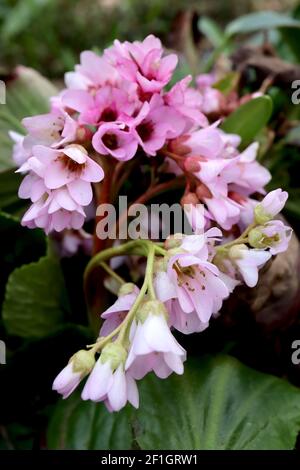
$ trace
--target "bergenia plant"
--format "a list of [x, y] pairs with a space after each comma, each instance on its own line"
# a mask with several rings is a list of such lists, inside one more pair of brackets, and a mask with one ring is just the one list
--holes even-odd
[[[83, 244], [88, 252], [92, 244], [91, 235], [84, 230], [84, 223], [94, 221], [93, 253], [84, 275], [85, 291], [88, 292], [91, 278], [99, 273], [99, 283], [103, 283], [103, 269], [118, 286], [117, 298], [111, 306], [97, 312], [103, 321], [96, 342], [73, 354], [69, 362], [54, 380], [53, 387], [66, 399], [85, 377], [82, 400], [103, 401], [109, 411], [118, 411], [129, 402], [135, 407], [139, 406], [138, 381], [152, 370], [162, 380], [172, 373], [183, 374], [186, 352], [176, 339], [176, 331], [186, 334], [201, 333], [221, 310], [223, 303], [240, 283], [254, 288], [258, 281], [259, 271], [273, 256], [287, 250], [292, 231], [277, 217], [289, 196], [279, 188], [267, 194], [265, 188], [271, 178], [269, 171], [257, 161], [258, 141], [241, 148], [241, 136], [227, 133], [221, 129], [225, 98], [213, 85], [213, 75], [200, 75], [193, 83], [191, 75], [174, 83], [174, 73], [178, 59], [175, 54], [164, 53], [160, 40], [151, 35], [141, 42], [116, 42], [100, 56], [92, 51], [84, 51], [75, 70], [65, 75], [66, 88], [50, 100], [50, 113], [23, 119], [28, 134], [24, 137], [15, 135], [14, 159], [23, 177], [18, 196], [31, 202], [22, 219], [22, 225], [31, 228], [39, 227], [58, 240], [62, 250], [74, 252]], [[170, 233], [165, 240], [148, 237], [133, 238], [125, 225], [127, 239], [101, 236], [101, 204], [115, 204], [119, 196], [125, 195], [127, 179], [133, 184], [137, 174], [143, 174], [143, 180], [148, 182], [131, 206], [146, 203], [163, 192], [172, 191], [180, 203], [191, 228], [191, 233]], [[111, 228], [111, 233], [123, 231], [127, 210]], [[124, 280], [120, 275], [120, 268], [129, 277]], [[130, 264], [135, 264], [135, 269], [123, 269]]]

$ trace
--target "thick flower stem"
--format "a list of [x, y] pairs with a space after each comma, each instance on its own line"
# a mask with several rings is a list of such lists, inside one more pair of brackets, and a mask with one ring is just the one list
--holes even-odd
[[244, 232], [236, 239], [232, 241], [216, 247], [217, 252], [222, 252], [226, 251], [230, 248], [235, 245], [244, 244], [248, 243], [248, 235], [251, 230], [256, 227], [257, 224], [255, 222], [251, 224], [250, 224]]
[[146, 192], [140, 196], [129, 206], [128, 210], [123, 212], [119, 218], [117, 222], [115, 227], [113, 227], [112, 233], [120, 229], [123, 223], [127, 220], [128, 216], [129, 209], [133, 208], [137, 204], [144, 204], [156, 196], [162, 193], [170, 190], [174, 190], [183, 186], [184, 186], [184, 178], [179, 176], [169, 181], [155, 185], [150, 185]]
[[[96, 201], [97, 207], [103, 204], [110, 203], [111, 199], [111, 187], [112, 177], [115, 165], [114, 160], [107, 157], [102, 159], [98, 162], [100, 163], [105, 173], [105, 177], [103, 181], [95, 187]], [[102, 217], [96, 216], [94, 234], [94, 238], [93, 253], [95, 254], [102, 250], [105, 246], [106, 240], [99, 239], [97, 236], [97, 225], [101, 220]]]
[[114, 271], [112, 270], [106, 262], [102, 262], [98, 265], [100, 266], [113, 278], [121, 285], [125, 283], [126, 281]]

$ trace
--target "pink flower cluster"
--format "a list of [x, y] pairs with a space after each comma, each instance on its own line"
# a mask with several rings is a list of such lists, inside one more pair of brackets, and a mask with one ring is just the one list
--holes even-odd
[[[182, 171], [191, 175], [193, 190], [186, 193], [182, 199], [182, 203], [194, 206], [196, 212], [198, 204], [204, 204], [206, 209], [205, 214], [208, 223], [215, 222], [223, 229], [230, 230], [234, 225], [238, 224], [242, 230], [250, 223], [253, 215], [253, 208], [258, 202], [251, 198], [252, 194], [258, 193], [265, 194], [264, 187], [271, 179], [270, 172], [256, 161], [256, 157], [258, 149], [258, 143], [254, 142], [241, 152], [237, 149], [240, 143], [239, 136], [225, 133], [214, 124], [203, 129], [193, 131], [169, 143], [171, 151], [182, 156], [178, 166], [175, 170], [178, 175]], [[194, 230], [201, 229], [195, 222], [196, 221], [192, 210], [189, 219]]]
[[[85, 375], [90, 374], [82, 392], [82, 400], [103, 401], [109, 411], [118, 411], [129, 402], [135, 407], [139, 407], [139, 396], [136, 382], [152, 371], [160, 378], [164, 379], [172, 373], [183, 374], [186, 352], [172, 335], [172, 329], [187, 334], [201, 332], [209, 326], [210, 319], [220, 312], [223, 302], [241, 281], [252, 287], [258, 282], [258, 270], [275, 254], [285, 251], [291, 236], [291, 229], [278, 220], [272, 220], [284, 206], [288, 195], [279, 189], [270, 193], [255, 207], [253, 228], [249, 227], [240, 240], [227, 245], [222, 243], [222, 232], [216, 227], [210, 229], [202, 235], [184, 236], [180, 234], [171, 237], [165, 241], [165, 255], [155, 260], [153, 284], [156, 299], [149, 299], [148, 294], [141, 297], [141, 290], [132, 283], [123, 284], [116, 302], [101, 314], [104, 321], [100, 331], [99, 341], [109, 339], [95, 365], [90, 357], [84, 362], [92, 365], [87, 371], [86, 366], [81, 368], [81, 375], [72, 361], [67, 365], [54, 381], [53, 388], [65, 397], [69, 396]], [[127, 334], [122, 342], [121, 327]]]
[[220, 98], [220, 92], [211, 87], [212, 77], [204, 75], [197, 78], [198, 89], [189, 87], [192, 77], [188, 76], [174, 85], [168, 92], [163, 88], [169, 83], [177, 63], [177, 56], [173, 54], [164, 56], [161, 41], [150, 34], [143, 42], [117, 42], [101, 56], [88, 50], [81, 54], [81, 63], [75, 67], [75, 71], [67, 73], [65, 79], [67, 88], [51, 100], [51, 112], [47, 114], [24, 119], [23, 123], [29, 134], [23, 137], [11, 132], [11, 137], [15, 140], [14, 157], [20, 172], [29, 172], [20, 188], [19, 197], [31, 199], [32, 205], [22, 220], [23, 226], [44, 228], [46, 232], [80, 228], [84, 224], [85, 214], [84, 209], [92, 200], [91, 183], [99, 182], [105, 176], [95, 159], [97, 154], [105, 158], [112, 157], [120, 162], [132, 159], [140, 148], [149, 156], [154, 156], [165, 148], [182, 158], [181, 164], [172, 167], [175, 173], [190, 173], [194, 183], [188, 201], [205, 203], [207, 220], [216, 221], [222, 228], [229, 230], [234, 225], [248, 220], [253, 207], [251, 194], [264, 192], [264, 187], [270, 179], [270, 173], [256, 161], [258, 144], [254, 143], [241, 153], [237, 150], [240, 143], [239, 136], [226, 134], [218, 128], [219, 121], [210, 125], [205, 113], [212, 114], [208, 105]]
[[[143, 249], [148, 255], [144, 284], [141, 289], [130, 283], [122, 284], [117, 301], [102, 314], [103, 322], [98, 340], [89, 350], [76, 353], [55, 380], [52, 387], [67, 398], [85, 376], [89, 376], [81, 393], [84, 400], [103, 401], [110, 411], [118, 411], [129, 402], [138, 408], [139, 396], [136, 382], [152, 371], [160, 378], [167, 378], [172, 372], [183, 374], [186, 352], [173, 336], [174, 329], [186, 334], [203, 331], [220, 311], [224, 301], [241, 281], [252, 287], [257, 283], [259, 269], [274, 255], [286, 250], [292, 231], [279, 220], [273, 220], [285, 204], [288, 195], [279, 189], [270, 193], [259, 203], [252, 197], [258, 193], [265, 195], [265, 186], [270, 180], [270, 173], [256, 161], [258, 146], [256, 141], [240, 152], [240, 136], [224, 133], [219, 127], [220, 121], [210, 122], [221, 109], [220, 93], [211, 87], [210, 76], [197, 77], [197, 88], [189, 87], [192, 77], [188, 77], [169, 87], [177, 61], [177, 55], [164, 55], [160, 40], [151, 35], [141, 42], [115, 42], [102, 56], [90, 51], [81, 53], [81, 61], [74, 71], [66, 74], [66, 88], [51, 100], [50, 113], [24, 119], [23, 124], [28, 132], [26, 136], [11, 135], [15, 142], [14, 157], [24, 178], [19, 189], [19, 196], [32, 201], [21, 222], [29, 228], [40, 227], [48, 233], [65, 231], [65, 251], [71, 252], [88, 240], [83, 231], [76, 233], [84, 224], [87, 209], [93, 200], [93, 185], [111, 176], [104, 174], [102, 167], [114, 169], [117, 162], [126, 162], [143, 154], [154, 159], [159, 154], [165, 160], [155, 175], [159, 179], [163, 171], [184, 177], [186, 185], [181, 204], [190, 206], [187, 215], [194, 232], [191, 236], [172, 236], [162, 245], [143, 241]], [[225, 238], [220, 228], [228, 232]], [[109, 257], [117, 247], [111, 247]], [[242, 235], [234, 239], [236, 231]], [[97, 186], [97, 193], [101, 193], [101, 187]]]

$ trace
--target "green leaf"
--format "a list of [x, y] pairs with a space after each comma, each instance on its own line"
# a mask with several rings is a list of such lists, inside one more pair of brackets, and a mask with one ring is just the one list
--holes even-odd
[[106, 450], [130, 449], [132, 441], [132, 433], [130, 421], [130, 415], [131, 409], [127, 407], [118, 413], [109, 413], [106, 409], [103, 403], [95, 403], [88, 401], [82, 401], [78, 391], [66, 400], [60, 400], [57, 405], [49, 425], [47, 436], [48, 448], [53, 449], [90, 450]]
[[12, 130], [22, 134], [25, 131], [20, 121], [25, 117], [45, 113], [49, 111], [49, 97], [57, 94], [57, 90], [48, 80], [43, 77], [36, 71], [27, 67], [19, 66], [14, 70], [14, 78], [7, 83], [6, 98], [6, 105], [0, 105], [0, 171], [7, 170], [16, 166], [12, 159], [12, 151], [13, 143], [9, 135], [9, 131]]
[[225, 132], [239, 134], [242, 139], [242, 145], [243, 147], [247, 146], [264, 127], [268, 122], [272, 112], [272, 99], [268, 96], [261, 96], [245, 103], [238, 108], [225, 119], [222, 124], [221, 127]]
[[49, 256], [42, 258], [37, 262], [26, 265], [16, 269], [10, 275], [7, 283], [5, 297], [3, 305], [3, 320], [6, 328], [9, 334], [23, 337], [38, 338], [51, 334], [59, 327], [63, 319], [65, 310], [68, 310], [68, 306], [64, 281], [60, 266], [58, 260]]
[[57, 88], [48, 80], [36, 71], [30, 68], [22, 66], [18, 66], [15, 70], [15, 78], [8, 84], [7, 88], [6, 105], [16, 117], [20, 120], [24, 117], [37, 114], [49, 112], [49, 98], [57, 94], [58, 92]]
[[236, 88], [238, 82], [240, 77], [240, 73], [232, 71], [233, 72], [230, 72], [224, 77], [218, 81], [213, 85], [213, 88], [217, 89], [220, 91], [225, 95], [227, 95]]
[[29, 262], [36, 261], [45, 254], [46, 248], [46, 237], [42, 230], [39, 229], [31, 230], [21, 226], [19, 220], [7, 214], [0, 212], [0, 239], [6, 242], [0, 245], [0, 264], [1, 268], [0, 273], [0, 304], [2, 303], [5, 287], [9, 274], [17, 267]]
[[18, 198], [18, 191], [20, 184], [22, 180], [22, 176], [13, 170], [8, 170], [0, 173], [0, 210], [1, 210], [15, 216], [18, 216], [25, 212], [25, 208], [28, 207], [28, 201]]
[[[295, 60], [299, 62], [300, 58], [299, 44], [300, 38], [300, 31], [293, 29], [288, 28], [284, 27], [286, 28], [280, 28], [280, 34], [282, 38], [284, 45], [287, 46], [292, 53], [295, 59]], [[282, 57], [286, 59], [287, 61], [286, 57]]]
[[246, 34], [254, 32], [261, 30], [281, 28], [281, 27], [296, 28], [300, 28], [300, 21], [293, 18], [287, 15], [280, 13], [269, 11], [260, 11], [262, 12], [251, 13], [240, 17], [234, 20], [228, 24], [225, 30], [225, 34], [228, 36], [232, 36], [236, 34]]
[[217, 48], [222, 46], [226, 40], [226, 37], [223, 32], [215, 21], [208, 17], [202, 16], [199, 21], [198, 23], [198, 27], [201, 32], [206, 36], [213, 46]]
[[30, 23], [36, 20], [36, 17], [40, 15], [43, 11], [46, 6], [50, 3], [50, 0], [19, 0], [16, 5], [12, 8], [7, 16], [2, 29], [1, 34], [2, 38], [6, 40], [10, 39], [30, 27]]
[[141, 406], [137, 413], [135, 426], [137, 443], [143, 449], [187, 449], [191, 450], [256, 449], [293, 449], [300, 426], [300, 390], [281, 379], [255, 371], [243, 365], [234, 358], [226, 356], [208, 357], [207, 356], [187, 364], [184, 376], [173, 375], [165, 381], [149, 375], [141, 384]]

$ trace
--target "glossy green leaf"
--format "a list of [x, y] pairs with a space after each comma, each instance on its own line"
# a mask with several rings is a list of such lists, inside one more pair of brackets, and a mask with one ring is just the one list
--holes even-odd
[[103, 403], [97, 403], [82, 401], [78, 392], [76, 392], [66, 400], [60, 400], [57, 405], [50, 422], [47, 434], [48, 447], [52, 449], [91, 450], [106, 450], [130, 449], [132, 441], [132, 432], [130, 420], [130, 414], [131, 410], [127, 407], [118, 413], [109, 413], [106, 409]]
[[137, 435], [137, 444], [144, 449], [187, 449], [191, 450], [228, 449], [293, 449], [300, 426], [300, 390], [281, 379], [255, 371], [243, 365], [234, 358], [226, 356], [204, 357], [194, 361], [187, 365], [183, 376], [173, 375], [165, 381], [149, 375], [141, 384], [141, 406], [136, 415], [135, 427]]
[[250, 369], [232, 357], [224, 356], [210, 357], [207, 356], [188, 362], [183, 376], [173, 375], [166, 380], [162, 380], [150, 375], [139, 383], [140, 395], [140, 410], [127, 407], [119, 413], [109, 414], [102, 403], [82, 402], [78, 391], [65, 401], [59, 401], [49, 425], [48, 434], [48, 446], [52, 449], [129, 449], [137, 445], [143, 449], [205, 450], [212, 449], [293, 449], [300, 426], [300, 390], [285, 381]]
[[6, 212], [15, 216], [19, 216], [25, 212], [26, 207], [28, 207], [28, 201], [18, 198], [18, 191], [20, 184], [22, 180], [22, 176], [17, 173], [13, 169], [0, 172], [0, 210]]
[[225, 30], [225, 34], [228, 36], [232, 36], [236, 34], [245, 34], [255, 32], [260, 30], [273, 29], [284, 27], [293, 28], [300, 28], [300, 21], [293, 18], [287, 15], [280, 13], [269, 11], [262, 11], [258, 12], [252, 13], [239, 17], [228, 24]]
[[10, 39], [30, 27], [30, 23], [36, 20], [36, 17], [42, 14], [44, 9], [50, 2], [50, 0], [19, 0], [14, 7], [10, 11], [3, 26], [1, 33], [1, 37], [5, 40]]
[[46, 256], [36, 262], [22, 266], [14, 270], [9, 277], [6, 287], [5, 297], [3, 305], [3, 318], [5, 326], [9, 334], [24, 337], [37, 338], [45, 336], [53, 332], [60, 326], [64, 316], [64, 312], [68, 311], [68, 305], [64, 281], [59, 262], [54, 257]]
[[213, 85], [213, 88], [217, 89], [220, 91], [225, 95], [227, 95], [236, 88], [237, 84], [239, 80], [240, 76], [239, 72], [233, 72], [230, 72], [227, 74]]
[[13, 143], [9, 135], [9, 131], [12, 130], [22, 134], [25, 131], [21, 123], [22, 118], [33, 115], [48, 112], [49, 108], [49, 97], [56, 94], [57, 90], [48, 80], [43, 77], [36, 71], [27, 67], [19, 66], [14, 72], [14, 77], [7, 82], [6, 99], [6, 104], [0, 105], [0, 171], [7, 170], [16, 166], [12, 159], [12, 151]]
[[226, 40], [226, 37], [221, 29], [215, 21], [208, 17], [202, 16], [199, 21], [198, 24], [199, 30], [206, 36], [213, 46], [218, 48], [219, 47], [223, 45]]
[[224, 120], [221, 126], [223, 130], [229, 133], [234, 133], [240, 135], [242, 139], [242, 146], [245, 146], [251, 143], [255, 137], [265, 126], [268, 122], [272, 112], [272, 99], [268, 96], [261, 96], [245, 103], [239, 107]]
[[46, 248], [46, 238], [44, 233], [40, 229], [30, 230], [21, 226], [19, 220], [7, 214], [0, 212], [0, 238], [3, 242], [0, 246], [0, 264], [1, 268], [0, 273], [0, 304], [2, 303], [5, 287], [9, 274], [17, 267], [29, 262], [36, 261], [45, 254]]

